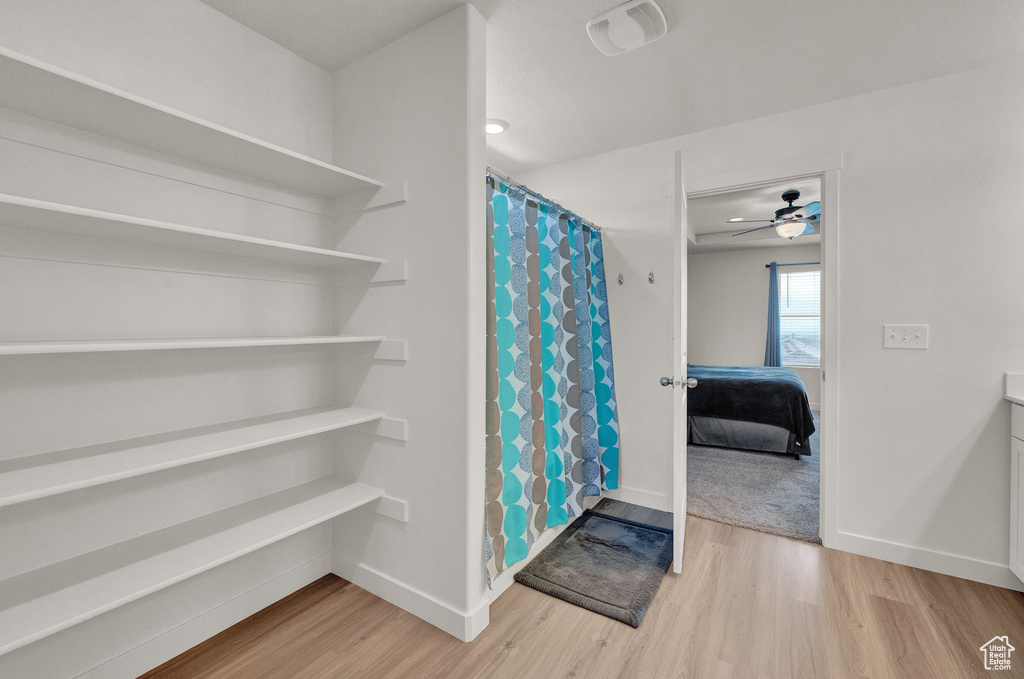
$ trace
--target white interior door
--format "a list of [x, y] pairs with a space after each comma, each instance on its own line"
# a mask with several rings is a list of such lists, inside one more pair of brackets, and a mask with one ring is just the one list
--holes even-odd
[[673, 290], [674, 337], [671, 361], [672, 376], [668, 384], [673, 400], [673, 492], [672, 499], [674, 554], [673, 570], [677, 573], [681, 572], [684, 545], [687, 498], [687, 464], [686, 448], [688, 433], [687, 407], [687, 387], [695, 386], [696, 381], [687, 379], [687, 210], [683, 174], [682, 151], [676, 151], [674, 159], [674, 174], [672, 202], [675, 276]]

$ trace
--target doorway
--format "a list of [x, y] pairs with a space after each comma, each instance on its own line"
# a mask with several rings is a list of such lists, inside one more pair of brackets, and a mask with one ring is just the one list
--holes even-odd
[[[838, 155], [814, 161], [798, 161], [772, 168], [753, 169], [689, 181], [687, 196], [689, 219], [689, 363], [697, 364], [762, 366], [765, 349], [769, 270], [763, 267], [772, 261], [802, 266], [778, 267], [783, 306], [784, 363], [804, 383], [814, 431], [798, 459], [779, 452], [750, 452], [751, 434], [756, 445], [758, 432], [727, 432], [708, 430], [708, 421], [697, 422], [695, 445], [688, 446], [688, 512], [701, 516], [829, 546], [835, 534], [835, 439], [837, 316], [838, 249], [837, 186], [841, 159]], [[779, 196], [789, 187], [802, 191], [798, 206], [817, 198], [822, 205], [818, 231], [786, 241], [771, 228], [736, 237], [731, 234], [771, 223], [727, 223], [730, 218], [772, 219], [775, 209], [786, 206]], [[745, 263], [748, 273], [761, 279], [753, 296], [740, 275], [731, 275], [728, 269]], [[734, 213], [716, 215], [714, 228], [704, 227], [704, 207], [717, 207]], [[774, 197], [774, 205], [765, 215], [759, 214], [757, 200]], [[769, 450], [780, 445], [778, 439], [753, 446]], [[809, 310], [799, 304], [816, 301], [817, 310]], [[740, 443], [735, 448], [705, 444]], [[729, 293], [735, 297], [732, 305], [722, 301]], [[736, 207], [746, 198], [750, 208]], [[807, 332], [812, 319], [817, 331]], [[808, 503], [817, 515], [809, 518]], [[809, 293], [817, 289], [817, 300]]]
[[[688, 248], [688, 311], [695, 320], [688, 325], [689, 374], [700, 382], [689, 395], [688, 512], [698, 517], [819, 544], [820, 412], [820, 339], [821, 221], [815, 212], [810, 221], [778, 226], [770, 219], [802, 206], [820, 207], [820, 181], [817, 177], [715, 194], [688, 201], [688, 222], [695, 235]], [[785, 231], [795, 226], [796, 236]]]

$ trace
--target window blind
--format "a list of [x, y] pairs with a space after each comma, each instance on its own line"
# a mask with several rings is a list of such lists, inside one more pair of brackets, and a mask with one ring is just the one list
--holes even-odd
[[783, 365], [816, 366], [820, 365], [820, 270], [780, 273], [779, 278], [780, 324], [782, 347], [782, 361]]

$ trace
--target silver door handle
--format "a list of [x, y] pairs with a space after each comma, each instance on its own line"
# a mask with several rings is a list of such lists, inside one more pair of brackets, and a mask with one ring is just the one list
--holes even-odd
[[[659, 383], [664, 387], [680, 385], [680, 382], [670, 377], [661, 377]], [[685, 385], [689, 388], [694, 388], [699, 384], [696, 378], [687, 378], [685, 381]]]

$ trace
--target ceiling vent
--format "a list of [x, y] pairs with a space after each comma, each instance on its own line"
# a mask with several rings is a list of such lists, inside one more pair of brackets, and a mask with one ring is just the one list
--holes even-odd
[[664, 15], [658, 5], [652, 0], [632, 0], [589, 20], [586, 26], [589, 37], [598, 49], [605, 55], [615, 56], [650, 43], [664, 36], [667, 31], [667, 23]]

